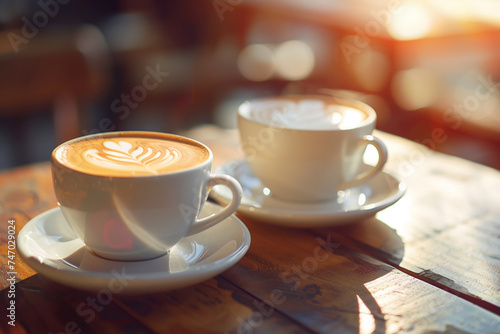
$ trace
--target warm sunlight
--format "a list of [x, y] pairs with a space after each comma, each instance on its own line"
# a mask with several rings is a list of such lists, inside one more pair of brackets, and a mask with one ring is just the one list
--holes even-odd
[[500, 24], [500, 2], [497, 0], [477, 0], [473, 1], [469, 0], [441, 0], [432, 2], [433, 7], [447, 16], [460, 20], [469, 20], [473, 19], [494, 24]]
[[401, 40], [408, 40], [421, 38], [426, 36], [431, 31], [433, 24], [431, 14], [426, 7], [418, 3], [410, 2], [402, 4], [398, 10], [393, 16], [387, 27], [390, 35], [396, 39]]
[[358, 296], [356, 296], [357, 298], [358, 303], [359, 307], [359, 332], [360, 334], [369, 333], [373, 333], [376, 329], [376, 324], [375, 319], [369, 308], [365, 305], [362, 299]]

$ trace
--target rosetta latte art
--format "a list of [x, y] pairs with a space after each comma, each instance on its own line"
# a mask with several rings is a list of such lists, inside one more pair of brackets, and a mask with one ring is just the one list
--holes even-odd
[[158, 174], [159, 170], [175, 163], [182, 158], [182, 153], [178, 150], [174, 148], [158, 147], [147, 141], [142, 142], [138, 141], [133, 144], [127, 141], [121, 140], [113, 141], [110, 140], [102, 142], [103, 148], [93, 148], [86, 150], [83, 154], [83, 159], [87, 162], [102, 168], [117, 170], [144, 172], [154, 174]]

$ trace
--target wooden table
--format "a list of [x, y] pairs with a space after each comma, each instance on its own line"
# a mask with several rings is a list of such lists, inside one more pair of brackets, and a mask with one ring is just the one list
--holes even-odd
[[[9, 333], [152, 333], [407, 333], [500, 333], [500, 207], [498, 203], [500, 188], [500, 172], [467, 161], [433, 152], [412, 142], [383, 133], [377, 133], [388, 143], [390, 158], [386, 169], [408, 184], [407, 192], [400, 201], [371, 218], [340, 227], [316, 229], [295, 229], [279, 227], [240, 216], [251, 232], [252, 244], [247, 254], [234, 266], [222, 274], [203, 283], [176, 291], [136, 296], [115, 295], [110, 303], [96, 311], [92, 319], [81, 317], [76, 311], [77, 306], [96, 296], [53, 283], [30, 269], [17, 256], [15, 262], [15, 285], [11, 287], [7, 241], [9, 220], [15, 222], [16, 233], [34, 216], [57, 205], [52, 189], [49, 163], [41, 163], [0, 173], [0, 249], [2, 268], [0, 272], [0, 330]], [[189, 132], [190, 136], [202, 140], [213, 149], [217, 165], [241, 157], [236, 131], [204, 127]], [[8, 324], [8, 307], [11, 300], [16, 300], [15, 327]]]

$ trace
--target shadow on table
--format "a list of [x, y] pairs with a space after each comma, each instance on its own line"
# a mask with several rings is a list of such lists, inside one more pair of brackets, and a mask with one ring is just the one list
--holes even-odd
[[[252, 233], [252, 244], [246, 256], [234, 267], [221, 275], [238, 286], [245, 286], [248, 292], [268, 305], [273, 305], [272, 310], [293, 320], [307, 331], [316, 332], [367, 332], [385, 332], [387, 326], [386, 322], [392, 315], [384, 313], [379, 305], [379, 297], [374, 297], [374, 291], [386, 292], [392, 289], [388, 280], [378, 280], [395, 269], [372, 256], [378, 244], [390, 244], [396, 257], [401, 261], [404, 253], [404, 244], [396, 232], [375, 218], [334, 228], [310, 229], [287, 228], [272, 225], [243, 215], [239, 215]], [[364, 247], [364, 243], [352, 238], [347, 231], [358, 231], [360, 239], [366, 233], [373, 238], [371, 247]], [[384, 301], [384, 307], [393, 308]]]
[[[0, 292], [1, 315], [0, 332], [5, 333], [81, 333], [108, 332], [112, 329], [116, 332], [127, 332], [131, 333], [144, 332], [144, 326], [138, 322], [116, 305], [108, 295], [76, 290], [55, 283], [37, 274], [15, 284], [13, 294], [9, 287]], [[15, 321], [13, 326], [3, 320], [8, 318], [1, 313], [12, 312], [6, 308], [14, 301], [15, 308], [13, 312]]]
[[[7, 321], [0, 321], [0, 333], [16, 333], [20, 332], [35, 333], [154, 333], [171, 332], [194, 333], [219, 333], [236, 332], [243, 318], [252, 315], [255, 309], [253, 297], [242, 292], [236, 287], [222, 278], [217, 277], [195, 285], [172, 291], [133, 295], [113, 293], [106, 289], [95, 291], [86, 291], [70, 288], [51, 281], [38, 274], [17, 283], [15, 287], [15, 296], [9, 297], [9, 288], [0, 291], [0, 316]], [[8, 325], [8, 317], [10, 300], [15, 300], [15, 307], [13, 312], [14, 326]], [[294, 326], [277, 320], [285, 330]], [[270, 325], [275, 325], [277, 321], [270, 321]], [[267, 324], [263, 328], [269, 328]]]
[[328, 241], [329, 237], [333, 243], [338, 243], [338, 248], [335, 249], [334, 253], [345, 258], [349, 262], [343, 263], [339, 266], [338, 271], [342, 271], [343, 281], [339, 285], [349, 287], [341, 289], [342, 293], [339, 297], [344, 300], [342, 309], [351, 324], [359, 323], [359, 332], [385, 332], [387, 328], [386, 324], [387, 318], [373, 293], [384, 289], [387, 294], [391, 288], [384, 280], [379, 283], [374, 282], [395, 269], [394, 265], [400, 264], [404, 256], [404, 243], [396, 231], [374, 217], [371, 218], [357, 222], [332, 228], [314, 229], [313, 233]]

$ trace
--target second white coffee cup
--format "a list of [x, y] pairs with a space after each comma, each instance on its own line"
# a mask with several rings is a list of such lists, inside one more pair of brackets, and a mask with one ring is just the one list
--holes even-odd
[[[283, 200], [303, 202], [316, 202], [336, 199], [338, 191], [363, 183], [382, 171], [388, 156], [385, 144], [372, 134], [375, 127], [376, 113], [371, 107], [359, 101], [319, 95], [304, 95], [300, 96], [285, 96], [257, 99], [245, 102], [238, 108], [238, 125], [243, 149], [247, 160], [253, 172], [271, 192], [272, 196]], [[374, 146], [378, 152], [378, 163], [374, 166], [363, 166], [363, 156], [368, 144]]]

